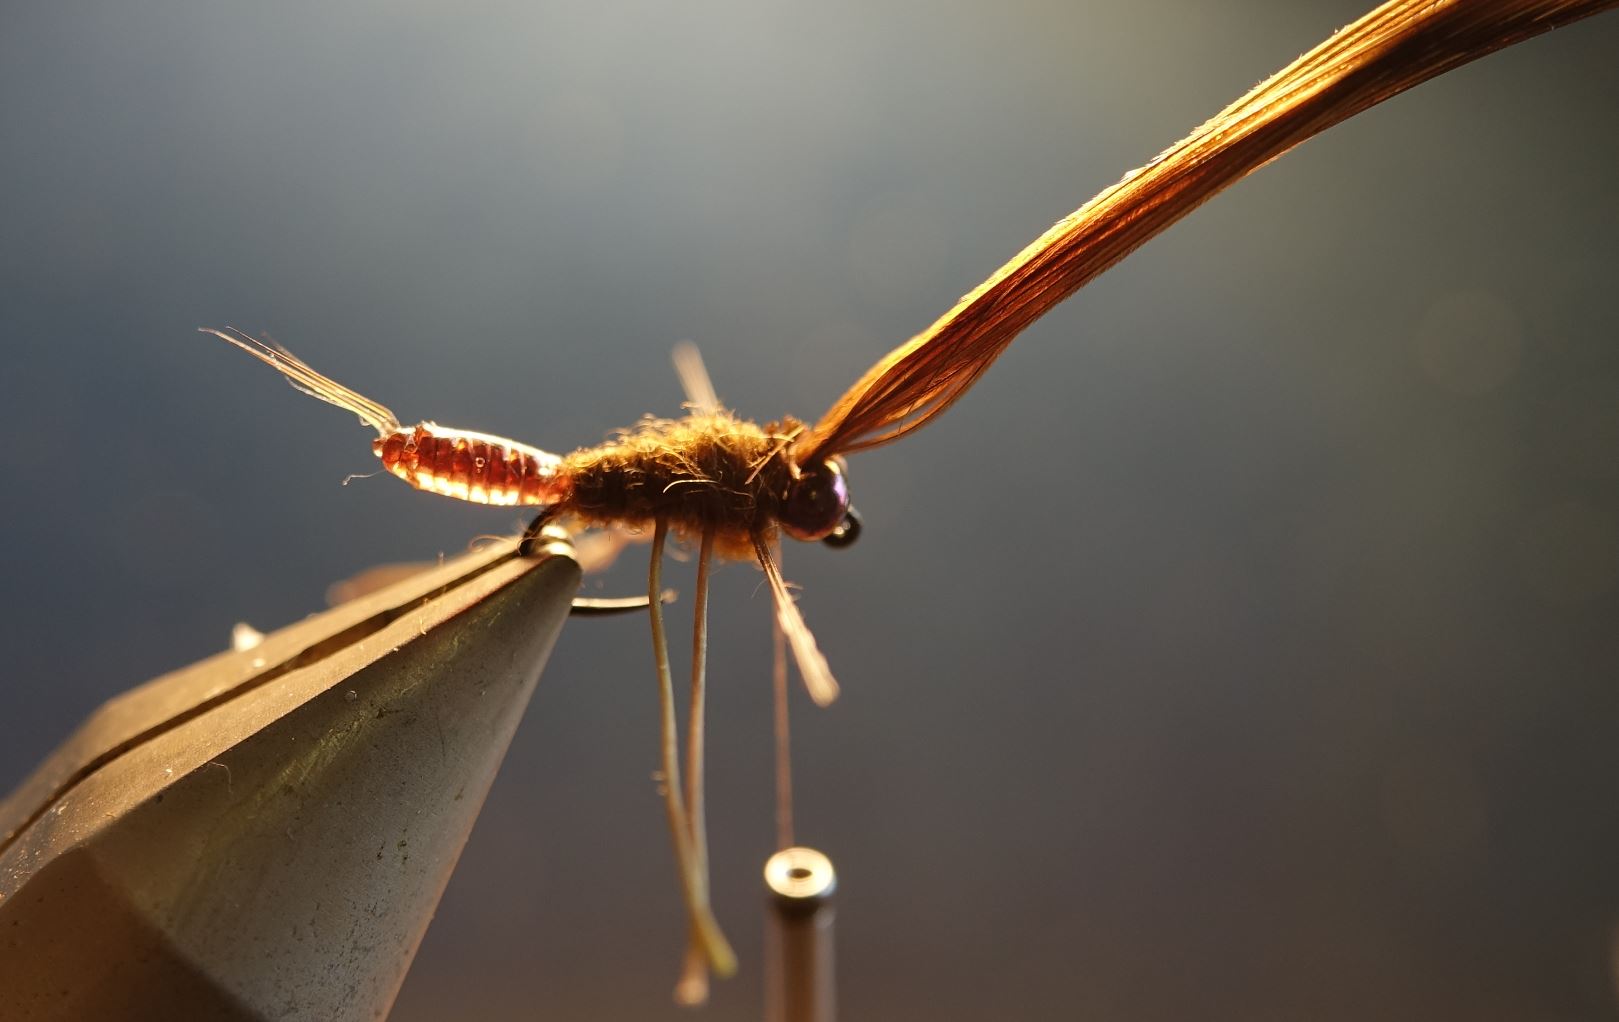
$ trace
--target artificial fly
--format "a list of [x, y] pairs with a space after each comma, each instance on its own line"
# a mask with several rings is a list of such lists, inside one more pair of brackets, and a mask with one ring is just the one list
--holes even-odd
[[[389, 409], [329, 379], [286, 351], [231, 329], [204, 329], [277, 369], [305, 394], [349, 410], [379, 433], [372, 446], [386, 470], [417, 488], [477, 503], [541, 507], [530, 537], [543, 522], [652, 530], [649, 600], [660, 695], [662, 788], [688, 917], [689, 946], [676, 998], [690, 1004], [706, 997], [708, 969], [725, 976], [735, 970], [734, 956], [710, 910], [702, 788], [702, 722], [708, 573], [714, 557], [756, 561], [767, 577], [778, 624], [812, 698], [823, 706], [835, 699], [838, 687], [777, 566], [780, 535], [847, 547], [861, 532], [850, 501], [843, 456], [893, 441], [934, 419], [966, 392], [1024, 328], [1086, 283], [1230, 184], [1323, 130], [1436, 75], [1506, 46], [1613, 7], [1618, 0], [1397, 0], [1373, 11], [1262, 83], [1178, 143], [1053, 226], [924, 331], [880, 360], [812, 426], [790, 418], [758, 426], [723, 411], [693, 350], [676, 354], [692, 410], [683, 418], [648, 420], [603, 445], [557, 456], [504, 438], [427, 423], [404, 427]], [[660, 597], [661, 555], [670, 534], [699, 547], [691, 697], [684, 786], [681, 782], [674, 696]], [[778, 737], [786, 737], [778, 706]]]

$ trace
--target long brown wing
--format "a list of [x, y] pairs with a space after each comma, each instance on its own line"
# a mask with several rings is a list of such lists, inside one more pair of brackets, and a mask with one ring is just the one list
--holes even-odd
[[792, 448], [800, 465], [887, 443], [934, 419], [960, 397], [1023, 329], [1070, 294], [1229, 185], [1317, 133], [1434, 76], [1496, 50], [1615, 6], [1618, 0], [1394, 0], [1363, 17], [1258, 86], [1146, 166], [1130, 174], [1048, 230], [926, 330], [876, 363]]

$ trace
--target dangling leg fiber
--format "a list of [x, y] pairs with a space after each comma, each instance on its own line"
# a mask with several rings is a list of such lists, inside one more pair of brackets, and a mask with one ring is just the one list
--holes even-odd
[[[703, 531], [698, 561], [694, 595], [691, 688], [686, 741], [686, 800], [695, 879], [701, 883], [701, 897], [706, 904], [709, 896], [709, 871], [707, 855], [704, 770], [708, 588], [714, 536], [711, 525]], [[708, 989], [708, 958], [702, 946], [702, 937], [693, 923], [689, 936], [682, 976], [676, 987], [676, 1001], [685, 1004], [698, 1004], [706, 1001]]]
[[778, 851], [795, 845], [790, 745], [790, 729], [788, 695], [787, 637], [777, 622], [773, 628], [773, 673], [776, 761], [776, 822]]
[[722, 976], [732, 975], [736, 967], [734, 954], [713, 917], [707, 898], [706, 885], [696, 868], [691, 837], [691, 826], [681, 788], [674, 695], [661, 600], [661, 562], [667, 535], [667, 520], [660, 518], [656, 523], [649, 575], [649, 593], [652, 634], [660, 697], [660, 758], [667, 815], [691, 931], [714, 972]]

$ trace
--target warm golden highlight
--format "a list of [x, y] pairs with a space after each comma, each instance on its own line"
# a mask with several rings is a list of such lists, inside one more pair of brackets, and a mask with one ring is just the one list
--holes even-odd
[[[709, 905], [702, 777], [707, 572], [712, 554], [756, 561], [765, 573], [779, 628], [816, 703], [831, 703], [839, 689], [777, 565], [779, 535], [847, 547], [860, 533], [841, 456], [889, 442], [931, 421], [961, 397], [1026, 327], [1086, 283], [1228, 186], [1317, 133], [1416, 84], [1503, 47], [1617, 5], [1619, 0], [1396, 0], [1371, 12], [1259, 85], [1185, 138], [1054, 225], [925, 330], [878, 361], [811, 428], [791, 419], [759, 427], [723, 412], [694, 348], [677, 348], [676, 361], [693, 413], [678, 419], [649, 419], [607, 443], [560, 457], [506, 439], [424, 423], [405, 429], [386, 407], [322, 375], [286, 351], [231, 329], [207, 330], [280, 371], [303, 393], [351, 411], [379, 432], [374, 447], [388, 471], [415, 487], [474, 502], [542, 507], [531, 534], [545, 521], [563, 517], [586, 525], [651, 527], [654, 555], [647, 585], [660, 697], [660, 776], [688, 917], [689, 949], [676, 998], [690, 1004], [706, 998], [708, 968], [727, 975], [736, 963]], [[699, 545], [685, 788], [680, 781], [672, 682], [661, 606], [660, 563], [670, 532]], [[785, 705], [778, 712], [785, 779]]]
[[398, 429], [373, 441], [372, 447], [387, 471], [417, 488], [471, 502], [494, 505], [553, 506], [567, 498], [567, 479], [556, 472], [560, 461], [555, 455], [503, 438], [477, 432], [447, 428], [425, 421], [411, 429]]

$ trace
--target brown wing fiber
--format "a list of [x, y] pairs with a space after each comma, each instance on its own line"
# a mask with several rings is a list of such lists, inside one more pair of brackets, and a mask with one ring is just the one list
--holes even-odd
[[1618, 0], [1395, 0], [1369, 13], [1249, 92], [1143, 168], [1133, 172], [1048, 230], [923, 332], [879, 361], [793, 446], [792, 455], [799, 465], [887, 443], [932, 420], [963, 394], [1023, 329], [1073, 292], [1230, 184], [1323, 130], [1432, 77], [1501, 48], [1615, 6]]

